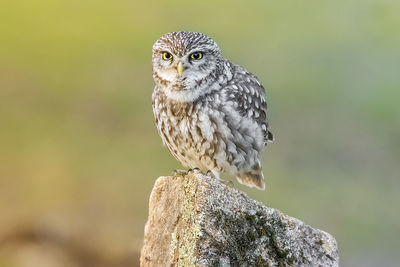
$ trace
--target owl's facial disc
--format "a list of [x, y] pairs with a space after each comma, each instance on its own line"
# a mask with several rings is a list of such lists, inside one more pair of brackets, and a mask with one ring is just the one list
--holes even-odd
[[190, 51], [181, 56], [172, 53], [167, 51], [163, 51], [154, 56], [153, 57], [153, 71], [174, 90], [189, 90], [195, 86], [199, 82], [210, 74], [216, 67], [216, 57], [213, 53], [204, 51], [204, 52], [196, 50], [194, 51]]
[[223, 60], [219, 47], [213, 40], [205, 35], [199, 33], [185, 32], [174, 32], [165, 35], [156, 42], [153, 47], [153, 74], [155, 82], [169, 95], [175, 99], [194, 99], [200, 95], [205, 93], [211, 85], [215, 83], [217, 74], [215, 75], [217, 69], [222, 67], [221, 63]]

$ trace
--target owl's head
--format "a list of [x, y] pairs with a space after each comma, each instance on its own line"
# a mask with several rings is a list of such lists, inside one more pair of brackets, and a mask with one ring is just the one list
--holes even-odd
[[215, 82], [222, 67], [223, 68], [221, 51], [217, 43], [207, 36], [201, 33], [180, 31], [182, 32], [172, 32], [165, 35], [156, 41], [153, 47], [152, 61], [153, 67], [153, 76], [156, 83], [163, 88], [169, 97], [179, 101], [192, 101], [199, 97], [205, 89]]

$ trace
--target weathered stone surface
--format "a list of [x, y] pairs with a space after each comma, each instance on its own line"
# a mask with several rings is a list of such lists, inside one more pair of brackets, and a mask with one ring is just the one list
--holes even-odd
[[141, 254], [141, 266], [314, 266], [338, 266], [338, 253], [335, 239], [330, 235], [320, 230], [314, 229], [300, 221], [283, 214], [279, 211], [265, 206], [261, 203], [251, 199], [244, 193], [228, 186], [215, 179], [199, 173], [191, 173], [184, 176], [166, 177], [160, 177], [156, 182], [151, 194], [149, 216], [145, 229], [144, 243]]

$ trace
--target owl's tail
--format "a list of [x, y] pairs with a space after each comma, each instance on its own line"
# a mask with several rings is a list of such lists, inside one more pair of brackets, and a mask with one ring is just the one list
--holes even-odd
[[236, 177], [239, 182], [239, 183], [243, 184], [247, 186], [256, 188], [260, 190], [265, 190], [265, 185], [263, 173], [262, 174], [261, 170], [257, 170], [259, 171], [252, 171], [239, 174]]

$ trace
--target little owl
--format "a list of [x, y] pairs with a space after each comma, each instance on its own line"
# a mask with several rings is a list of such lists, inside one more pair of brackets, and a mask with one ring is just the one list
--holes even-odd
[[257, 77], [252, 74], [242, 67], [235, 64], [224, 58], [218, 45], [210, 38], [204, 34], [193, 32], [172, 32], [163, 36], [155, 42], [152, 53], [153, 77], [156, 85], [152, 97], [152, 104], [158, 131], [163, 141], [175, 158], [185, 166], [206, 171], [210, 170], [215, 176], [219, 178], [219, 172], [224, 172], [237, 177], [238, 181], [242, 184], [264, 190], [265, 186], [263, 175], [261, 168], [260, 155], [265, 145], [273, 139], [266, 117], [266, 103], [264, 89]]

